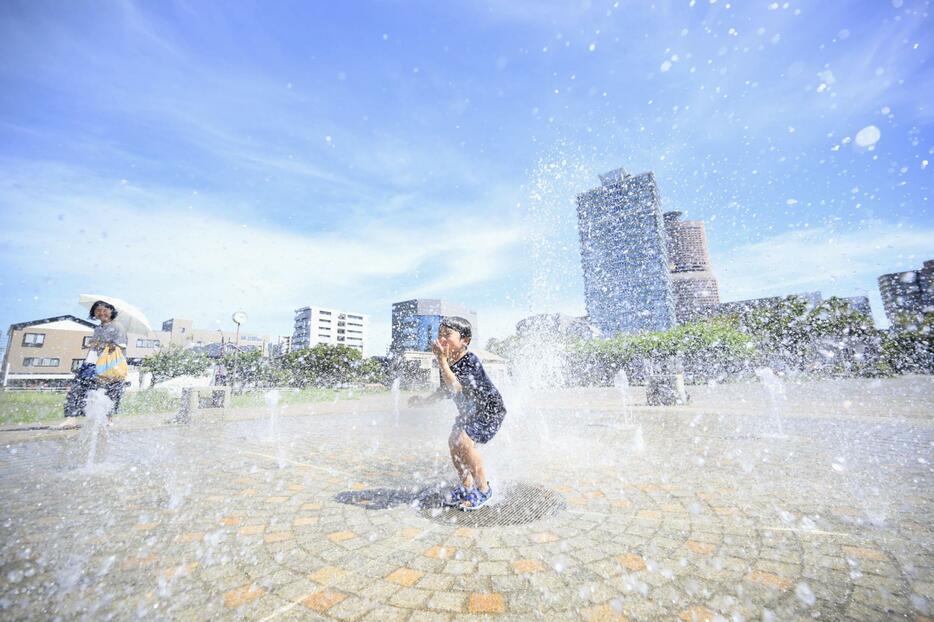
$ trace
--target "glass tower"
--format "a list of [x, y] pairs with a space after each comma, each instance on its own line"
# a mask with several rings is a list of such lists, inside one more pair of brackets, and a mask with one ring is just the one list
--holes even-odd
[[667, 248], [666, 232], [660, 205], [659, 193], [653, 173], [632, 176], [619, 169], [600, 176], [601, 186], [577, 196], [577, 204], [586, 305], [590, 321], [601, 329], [605, 335], [667, 330], [675, 325], [675, 309]]
[[430, 352], [432, 341], [437, 338], [441, 320], [445, 316], [459, 316], [468, 320], [471, 324], [473, 336], [470, 342], [479, 348], [477, 318], [477, 312], [457, 304], [437, 299], [413, 299], [392, 304], [392, 341], [390, 349], [392, 352], [413, 351]]

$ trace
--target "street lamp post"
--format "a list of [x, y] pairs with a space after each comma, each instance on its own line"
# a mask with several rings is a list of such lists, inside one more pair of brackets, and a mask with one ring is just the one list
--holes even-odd
[[[214, 380], [215, 378], [215, 384], [219, 378], [223, 378], [223, 386], [227, 386], [227, 370], [223, 366], [223, 359], [225, 348], [224, 349], [225, 339], [224, 334], [222, 329], [217, 329], [220, 338], [219, 343], [218, 357], [219, 363], [215, 371]], [[219, 374], [219, 369], [223, 369], [223, 373]]]
[[236, 383], [238, 367], [239, 343], [240, 325], [247, 320], [247, 316], [245, 312], [241, 311], [237, 311], [232, 315], [232, 319], [236, 326], [235, 350], [234, 355], [234, 365], [231, 384], [233, 389]]

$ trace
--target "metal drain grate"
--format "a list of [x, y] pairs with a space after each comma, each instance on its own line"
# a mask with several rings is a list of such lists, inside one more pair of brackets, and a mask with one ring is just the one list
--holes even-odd
[[428, 504], [423, 501], [420, 514], [427, 519], [443, 524], [477, 528], [520, 525], [542, 520], [555, 516], [567, 507], [562, 497], [557, 493], [539, 486], [521, 483], [511, 483], [502, 488], [495, 490], [493, 500], [479, 510], [467, 512], [454, 508], [441, 507], [441, 495]]

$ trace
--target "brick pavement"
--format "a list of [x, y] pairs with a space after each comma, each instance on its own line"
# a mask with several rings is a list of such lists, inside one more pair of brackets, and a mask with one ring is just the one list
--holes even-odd
[[[394, 620], [526, 619], [637, 620], [923, 619], [934, 614], [934, 558], [931, 554], [934, 434], [928, 404], [905, 404], [905, 392], [890, 391], [895, 417], [882, 412], [794, 414], [778, 430], [752, 385], [743, 407], [743, 388], [731, 387], [729, 403], [658, 410], [636, 407], [628, 417], [613, 409], [612, 393], [597, 393], [585, 406], [544, 409], [513, 397], [509, 420], [487, 450], [497, 505], [472, 515], [442, 510], [433, 502], [452, 474], [444, 447], [450, 412], [404, 411], [398, 429], [387, 411], [344, 412], [175, 427], [114, 430], [99, 448], [100, 461], [88, 467], [81, 437], [56, 435], [0, 445], [0, 496], [4, 534], [0, 549], [0, 617], [5, 619]], [[519, 516], [540, 497], [545, 517]], [[489, 524], [515, 516], [532, 521], [502, 526]]]

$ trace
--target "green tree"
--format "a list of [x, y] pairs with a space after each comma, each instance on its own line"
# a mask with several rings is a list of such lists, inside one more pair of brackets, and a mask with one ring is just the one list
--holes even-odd
[[887, 370], [893, 373], [934, 373], [934, 314], [929, 313], [922, 316], [904, 315], [898, 317], [894, 323], [891, 331], [883, 334], [882, 343], [882, 358]]
[[811, 329], [821, 335], [866, 335], [871, 333], [875, 330], [872, 318], [857, 310], [846, 300], [836, 297], [830, 297], [817, 305], [809, 312], [808, 319]]
[[625, 370], [631, 380], [642, 379], [646, 363], [664, 363], [673, 359], [681, 361], [688, 376], [695, 380], [733, 373], [746, 367], [756, 354], [756, 343], [750, 336], [740, 331], [734, 318], [718, 318], [707, 321], [677, 326], [669, 330], [635, 335], [618, 335], [612, 338], [580, 341], [568, 346], [568, 374], [581, 384], [609, 384], [620, 369]]
[[289, 372], [293, 383], [300, 387], [310, 386], [329, 387], [357, 380], [357, 373], [363, 358], [360, 350], [344, 345], [319, 344], [311, 348], [296, 350], [282, 357], [281, 362], [283, 368]]
[[386, 362], [377, 357], [370, 357], [359, 362], [356, 372], [357, 379], [361, 382], [368, 384], [375, 384], [390, 385], [392, 381], [389, 377], [388, 366]]
[[741, 330], [755, 337], [762, 352], [779, 358], [798, 369], [803, 366], [810, 352], [813, 337], [809, 323], [809, 303], [803, 298], [796, 295], [781, 300], [768, 307], [758, 307], [739, 313], [736, 317]]
[[278, 386], [288, 383], [289, 375], [281, 367], [279, 361], [263, 357], [262, 353], [259, 349], [235, 354], [231, 352], [224, 354], [220, 360], [226, 371], [229, 381], [234, 381], [231, 377], [236, 369], [236, 381], [238, 385], [255, 386]]
[[872, 318], [856, 310], [848, 301], [835, 297], [831, 297], [814, 307], [807, 315], [806, 323], [813, 347], [827, 360], [824, 367], [830, 370], [849, 374], [854, 373], [866, 373], [874, 366], [873, 361], [877, 358], [881, 337], [879, 331], [875, 328]]
[[152, 355], [144, 359], [141, 365], [141, 370], [152, 374], [153, 383], [159, 382], [184, 375], [201, 375], [211, 366], [212, 362], [208, 357], [182, 348], [176, 344], [172, 344], [159, 350]]

